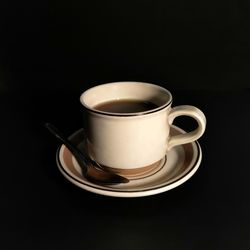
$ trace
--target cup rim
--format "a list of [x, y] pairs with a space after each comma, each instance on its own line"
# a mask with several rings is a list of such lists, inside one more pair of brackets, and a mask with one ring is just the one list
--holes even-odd
[[[80, 101], [81, 103], [87, 110], [100, 115], [110, 116], [117, 117], [129, 117], [146, 115], [154, 113], [164, 109], [172, 104], [172, 95], [170, 91], [158, 85], [150, 83], [145, 82], [129, 81], [119, 81], [117, 82], [104, 83], [102, 84], [96, 85], [84, 91], [80, 96]], [[137, 84], [141, 84], [150, 85], [157, 88], [162, 90], [164, 92], [169, 95], [169, 99], [167, 102], [160, 106], [156, 108], [141, 112], [121, 113], [113, 112], [101, 111], [89, 106], [84, 100], [84, 98], [88, 93], [89, 91], [93, 91], [94, 89], [99, 87], [109, 85], [124, 84], [126, 83]]]

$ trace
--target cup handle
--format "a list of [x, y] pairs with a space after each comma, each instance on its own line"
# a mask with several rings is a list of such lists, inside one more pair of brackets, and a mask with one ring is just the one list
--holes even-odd
[[169, 137], [167, 150], [169, 150], [173, 147], [178, 145], [183, 144], [189, 143], [194, 141], [201, 137], [205, 130], [206, 126], [206, 118], [203, 112], [199, 109], [193, 106], [187, 105], [181, 105], [175, 107], [171, 109], [168, 117], [168, 121], [170, 125], [171, 125], [176, 117], [181, 116], [188, 116], [193, 118], [197, 121], [198, 125], [198, 127], [194, 130], [190, 132], [183, 134], [172, 136]]

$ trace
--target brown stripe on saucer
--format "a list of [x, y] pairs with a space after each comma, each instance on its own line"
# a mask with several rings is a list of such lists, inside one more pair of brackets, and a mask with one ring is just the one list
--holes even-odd
[[105, 166], [102, 165], [103, 169], [110, 171], [125, 177], [131, 179], [145, 178], [146, 177], [158, 171], [164, 165], [165, 161], [165, 156], [164, 158], [157, 162], [147, 166], [143, 167], [136, 168], [130, 169], [123, 169], [113, 168]]
[[[101, 165], [102, 168], [107, 171], [113, 172], [125, 177], [129, 178], [130, 180], [134, 179], [138, 179], [147, 177], [150, 175], [154, 174], [160, 170], [164, 165], [166, 162], [166, 157], [163, 158], [163, 159], [153, 164], [143, 167], [132, 169], [123, 169], [113, 168]], [[69, 151], [67, 147], [65, 147], [63, 158], [65, 162], [65, 163], [73, 174], [79, 178], [83, 179], [83, 175], [77, 170], [76, 170], [74, 166], [72, 153]]]

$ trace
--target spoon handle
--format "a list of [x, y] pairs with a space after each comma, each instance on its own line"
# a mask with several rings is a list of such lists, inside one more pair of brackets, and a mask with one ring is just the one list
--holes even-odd
[[88, 157], [83, 154], [85, 153], [82, 152], [66, 138], [55, 126], [49, 123], [46, 123], [45, 126], [48, 130], [62, 142], [63, 142], [68, 149], [76, 156], [81, 159], [84, 163], [85, 164], [87, 164], [88, 160]]

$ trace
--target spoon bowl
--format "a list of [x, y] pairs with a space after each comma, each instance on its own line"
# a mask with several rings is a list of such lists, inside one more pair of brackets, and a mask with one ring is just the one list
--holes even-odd
[[81, 168], [82, 172], [85, 178], [92, 182], [96, 184], [103, 185], [113, 185], [123, 183], [128, 183], [129, 181], [128, 179], [124, 177], [106, 170], [102, 169], [100, 165], [92, 159], [84, 152], [79, 150], [76, 145], [75, 145], [69, 140], [53, 125], [49, 123], [46, 123], [45, 126], [48, 130], [66, 146], [73, 155]]

